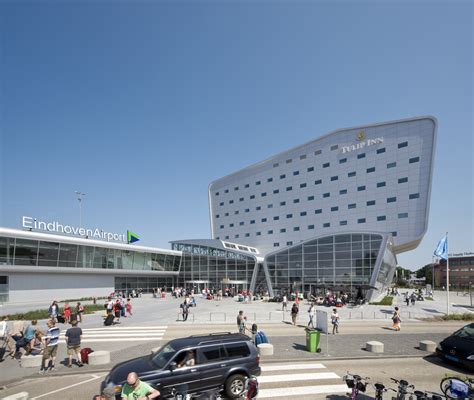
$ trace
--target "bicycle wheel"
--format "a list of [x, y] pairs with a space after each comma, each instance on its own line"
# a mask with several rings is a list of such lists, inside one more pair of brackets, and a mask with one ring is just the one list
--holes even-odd
[[457, 378], [452, 378], [448, 377], [443, 379], [440, 383], [440, 388], [444, 395], [449, 399], [467, 398], [466, 397], [466, 395], [461, 395], [459, 390], [457, 390], [453, 389], [453, 383], [455, 387], [458, 386], [465, 386], [466, 384], [465, 382]]

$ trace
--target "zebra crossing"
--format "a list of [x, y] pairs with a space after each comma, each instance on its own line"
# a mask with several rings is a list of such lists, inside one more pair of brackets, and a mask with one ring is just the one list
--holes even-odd
[[[141, 341], [145, 342], [162, 340], [168, 326], [136, 326], [130, 327], [116, 326], [104, 327], [99, 328], [81, 328], [83, 333], [81, 343], [110, 342], [139, 342]], [[61, 330], [59, 342], [61, 343], [65, 343], [65, 334], [66, 330]]]
[[338, 394], [347, 392], [347, 385], [342, 383], [342, 377], [333, 372], [328, 372], [322, 363], [307, 362], [305, 363], [289, 364], [289, 363], [261, 365], [262, 374], [258, 377], [259, 385], [259, 390], [258, 399], [279, 399], [316, 398], [315, 396]]

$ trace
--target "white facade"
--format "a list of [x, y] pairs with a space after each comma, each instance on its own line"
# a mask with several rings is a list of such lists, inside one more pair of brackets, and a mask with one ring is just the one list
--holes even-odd
[[263, 255], [317, 236], [353, 231], [364, 232], [374, 231], [392, 233], [395, 253], [413, 249], [419, 244], [427, 228], [437, 121], [432, 117], [418, 117], [410, 119], [338, 130], [320, 138], [289, 150], [215, 181], [209, 185], [209, 195], [212, 237], [258, 248]]

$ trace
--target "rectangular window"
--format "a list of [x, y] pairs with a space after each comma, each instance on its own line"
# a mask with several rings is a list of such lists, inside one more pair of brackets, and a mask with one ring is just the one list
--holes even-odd
[[286, 217], [287, 219], [291, 219], [293, 216], [293, 214], [287, 214]]
[[358, 219], [358, 222], [359, 224], [367, 222], [366, 221], [366, 219], [365, 218], [362, 218]]
[[279, 163], [274, 163], [273, 166], [273, 168], [275, 168], [279, 166]]
[[375, 200], [371, 200], [366, 202], [367, 206], [372, 206], [376, 204], [376, 201]]
[[392, 234], [393, 237], [396, 237], [397, 236], [397, 232], [395, 231], [393, 231]]
[[238, 215], [239, 213], [238, 209], [237, 211], [234, 212], [235, 215]]
[[229, 204], [233, 204], [234, 202], [234, 200], [230, 200], [229, 203]]
[[278, 242], [274, 242], [276, 243], [273, 243], [273, 247], [279, 247], [279, 243]]
[[316, 185], [318, 185], [322, 183], [322, 180], [320, 179], [318, 180], [317, 180], [313, 183]]
[[255, 220], [251, 220], [250, 223], [251, 224], [255, 224]]
[[375, 167], [370, 167], [372, 168], [369, 168], [365, 171], [368, 173], [376, 172], [375, 171]]
[[332, 212], [340, 210], [339, 209], [339, 207], [337, 206], [333, 206], [335, 207], [331, 207], [331, 210]]
[[261, 236], [261, 232], [256, 232], [256, 236]]
[[228, 215], [229, 217], [229, 213], [225, 213], [226, 218]]
[[328, 222], [327, 222], [323, 224], [323, 228], [327, 228], [330, 227], [330, 223]]
[[387, 198], [387, 203], [391, 203], [396, 202], [396, 197], [389, 197], [391, 198]]
[[299, 159], [300, 157], [300, 161], [301, 160], [307, 159], [305, 158], [308, 156], [304, 155], [300, 155]]
[[315, 212], [315, 214], [321, 214], [322, 213], [322, 209], [316, 209]]
[[328, 168], [330, 165], [329, 161], [328, 163], [324, 163], [323, 166], [323, 168]]
[[220, 229], [224, 229], [224, 225], [220, 225], [219, 227]]
[[219, 196], [219, 192], [216, 192], [215, 195], [218, 196]]
[[331, 176], [331, 181], [337, 181], [338, 180], [338, 176], [333, 176], [332, 178]]
[[301, 201], [298, 199], [294, 199], [293, 202], [295, 204], [299, 203]]
[[243, 196], [242, 198], [239, 198], [239, 202], [245, 201], [244, 200]]
[[308, 169], [307, 167], [307, 172], [311, 172], [314, 171], [314, 167], [309, 167]]
[[261, 185], [261, 181], [256, 181], [256, 185]]
[[363, 186], [359, 186], [357, 189], [358, 191], [362, 191], [366, 190], [366, 186], [364, 184]]
[[224, 205], [224, 202], [220, 202], [219, 205], [222, 206]]
[[414, 193], [409, 195], [409, 199], [416, 199], [420, 197], [419, 193]]
[[249, 188], [250, 185], [249, 184], [245, 184], [245, 188]]
[[406, 140], [405, 142], [399, 143], [398, 146], [399, 150], [401, 148], [407, 147], [408, 146], [408, 142]]
[[279, 193], [279, 189], [275, 189], [274, 191], [273, 189], [273, 194], [278, 194]]
[[414, 158], [410, 158], [409, 161], [410, 164], [413, 163], [419, 162], [420, 158], [421, 157], [412, 157]]
[[281, 228], [280, 231], [280, 233], [285, 233], [286, 231], [286, 229], [285, 228]]
[[263, 223], [267, 222], [267, 218], [262, 218], [261, 221]]
[[387, 166], [388, 169], [396, 167], [396, 162], [390, 162], [392, 163], [388, 163]]
[[273, 180], [273, 178], [269, 178], [268, 177], [267, 182], [272, 182]]
[[269, 230], [268, 229], [267, 234], [271, 235], [269, 234], [273, 234], [273, 230]]
[[221, 216], [218, 214], [216, 214], [215, 217], [218, 218]]
[[347, 225], [347, 220], [343, 220], [339, 222], [340, 226], [343, 226]]
[[234, 187], [235, 192], [236, 191], [240, 190], [239, 189], [238, 185], [237, 187]]
[[356, 158], [361, 159], [366, 157], [366, 154], [365, 153], [361, 153], [356, 156], [358, 157]]
[[244, 224], [244, 222], [242, 221], [238, 224], [241, 226], [245, 225]]
[[286, 162], [286, 164], [288, 164], [292, 162], [292, 159], [287, 159]]
[[342, 164], [347, 162], [347, 158], [343, 158], [339, 160], [339, 163]]
[[226, 188], [225, 193], [229, 193], [229, 190], [227, 189]]
[[294, 171], [293, 174], [293, 176], [295, 176], [299, 175], [299, 171]]
[[261, 206], [257, 206], [256, 209], [256, 211], [260, 211], [261, 210]]
[[246, 213], [250, 212], [250, 210], [251, 209], [247, 208], [245, 210]]
[[398, 216], [399, 219], [408, 218], [408, 213], [399, 213]]
[[314, 196], [308, 196], [307, 199], [309, 201], [313, 201], [314, 200]]
[[292, 186], [288, 186], [290, 187], [286, 187], [286, 191], [291, 191], [292, 190]]
[[266, 197], [267, 195], [266, 191], [265, 193], [264, 191], [262, 194], [261, 192], [261, 197]]
[[348, 177], [355, 177], [356, 176], [356, 172], [354, 171], [348, 173]]
[[319, 155], [323, 152], [320, 150], [316, 150], [314, 153], [315, 156]]
[[300, 216], [306, 216], [307, 214], [307, 212], [306, 211], [302, 211], [301, 213], [300, 211]]
[[229, 236], [225, 236], [225, 239], [228, 240], [229, 238]]
[[305, 183], [301, 183], [300, 186], [300, 188], [306, 188], [307, 186], [307, 184]]
[[308, 230], [314, 230], [315, 226], [313, 225], [308, 225]]
[[324, 193], [323, 196], [323, 198], [327, 198], [330, 197], [330, 193]]
[[270, 209], [273, 208], [273, 204], [268, 204], [267, 207], [268, 208]]
[[293, 231], [300, 231], [300, 227], [295, 227], [294, 226]]
[[232, 223], [228, 226], [232, 228], [233, 226], [234, 228], [234, 224]]
[[250, 198], [251, 199], [255, 199], [255, 195], [251, 195]]
[[273, 219], [275, 221], [279, 220], [279, 216], [274, 216]]
[[250, 235], [251, 234], [247, 233], [246, 232], [245, 237], [249, 237]]
[[402, 177], [404, 178], [399, 178], [398, 181], [399, 184], [408, 182], [408, 177]]
[[352, 204], [348, 204], [348, 209], [355, 209], [356, 207], [356, 203], [350, 203]]
[[384, 148], [379, 148], [381, 149], [377, 149], [376, 153], [379, 154], [385, 153], [386, 149]]
[[378, 182], [377, 184], [377, 188], [384, 187], [386, 186], [386, 182]]
[[290, 246], [294, 243], [291, 241], [287, 241], [286, 244], [288, 246]]
[[386, 216], [377, 216], [377, 221], [385, 221], [386, 220]]
[[284, 175], [283, 173], [282, 176], [281, 174], [279, 178], [281, 179], [285, 179], [286, 177], [285, 173]]
[[347, 189], [343, 189], [339, 191], [339, 194], [342, 195], [347, 194]]
[[280, 201], [280, 206], [285, 206], [286, 204], [285, 200], [284, 202], [283, 200], [281, 203]]
[[330, 148], [331, 151], [336, 150], [338, 149], [338, 145], [336, 144], [337, 145], [332, 145]]

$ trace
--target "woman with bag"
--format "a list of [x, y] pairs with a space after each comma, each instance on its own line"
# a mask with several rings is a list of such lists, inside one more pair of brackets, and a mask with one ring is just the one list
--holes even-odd
[[392, 318], [393, 323], [392, 328], [397, 331], [400, 331], [401, 325], [401, 321], [399, 308], [395, 306], [395, 310], [393, 315]]
[[293, 325], [296, 325], [296, 322], [299, 311], [299, 308], [296, 302], [295, 302], [292, 307], [291, 312], [292, 321]]
[[333, 313], [331, 316], [331, 322], [333, 326], [332, 334], [338, 333], [339, 320], [339, 316], [336, 308], [333, 309]]

